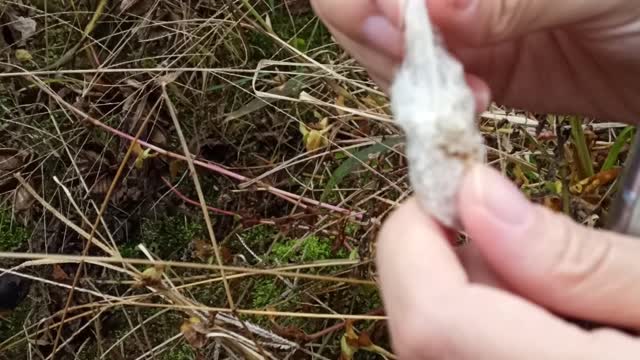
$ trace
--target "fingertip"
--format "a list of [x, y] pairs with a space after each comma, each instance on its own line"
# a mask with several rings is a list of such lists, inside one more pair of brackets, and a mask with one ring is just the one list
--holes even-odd
[[490, 104], [491, 98], [491, 90], [489, 86], [486, 81], [475, 75], [468, 73], [464, 75], [468, 85], [471, 89], [474, 95], [476, 103], [476, 112], [480, 113], [486, 110]]
[[[442, 283], [455, 284], [466, 280], [466, 276], [450, 244], [449, 239], [451, 232], [444, 228], [435, 220], [426, 213], [415, 198], [411, 198], [402, 204], [388, 216], [378, 234], [377, 259], [383, 285], [394, 287], [399, 285], [397, 280], [392, 280], [404, 273], [426, 274], [417, 281], [421, 283], [428, 277], [434, 277], [434, 283]], [[420, 284], [412, 284], [416, 287]]]

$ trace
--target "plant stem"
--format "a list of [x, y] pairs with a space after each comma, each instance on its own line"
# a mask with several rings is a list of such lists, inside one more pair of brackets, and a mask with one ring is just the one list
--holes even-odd
[[580, 174], [579, 175], [581, 179], [587, 178], [592, 176], [595, 174], [591, 157], [582, 126], [582, 121], [578, 117], [574, 116], [570, 118], [570, 120], [572, 137], [576, 148], [576, 153], [578, 160]]

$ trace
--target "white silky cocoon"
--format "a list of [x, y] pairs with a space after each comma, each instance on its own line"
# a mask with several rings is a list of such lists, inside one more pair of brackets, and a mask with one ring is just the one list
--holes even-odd
[[424, 210], [446, 226], [456, 228], [461, 225], [457, 212], [457, 194], [465, 171], [475, 162], [485, 162], [486, 155], [482, 137], [476, 124], [475, 111], [475, 101], [471, 90], [465, 81], [463, 66], [447, 50], [430, 20], [425, 0], [405, 0], [405, 44], [406, 52], [403, 63], [397, 73], [391, 88], [391, 107], [397, 122], [406, 135], [406, 155], [408, 159], [410, 181], [416, 196]]

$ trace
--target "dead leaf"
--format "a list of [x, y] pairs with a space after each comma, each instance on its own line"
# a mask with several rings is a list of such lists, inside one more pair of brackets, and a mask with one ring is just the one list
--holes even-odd
[[206, 337], [202, 322], [199, 318], [191, 317], [191, 318], [183, 322], [181, 326], [180, 325], [180, 330], [183, 335], [188, 343], [195, 349], [199, 349], [203, 348], [206, 343]]
[[134, 286], [136, 288], [140, 288], [149, 286], [150, 287], [158, 287], [162, 286], [162, 279], [165, 269], [163, 265], [155, 265], [157, 266], [150, 267], [144, 270], [141, 277], [138, 281]]
[[9, 172], [14, 171], [22, 167], [28, 159], [29, 155], [25, 152], [16, 149], [8, 148], [0, 148], [0, 171], [5, 171]]
[[186, 164], [181, 160], [171, 160], [169, 164], [170, 179], [173, 181], [177, 178], [179, 173], [185, 171], [187, 168]]
[[168, 138], [165, 130], [159, 127], [155, 127], [152, 131], [150, 136], [149, 139], [151, 143], [157, 145], [161, 147], [163, 147], [167, 145], [167, 140]]
[[54, 264], [53, 266], [52, 273], [52, 279], [58, 282], [64, 282], [70, 279], [69, 278], [69, 277], [63, 269], [58, 264]]
[[554, 196], [548, 196], [543, 198], [543, 205], [548, 208], [557, 213], [558, 213], [562, 212], [563, 208], [562, 200], [558, 197]]
[[597, 191], [600, 187], [605, 186], [610, 184], [617, 179], [621, 172], [621, 168], [617, 167], [619, 168], [615, 168], [601, 172], [591, 177], [584, 179], [573, 185], [570, 189], [571, 192], [577, 194], [589, 194]]
[[194, 253], [196, 257], [203, 261], [206, 261], [215, 255], [214, 249], [210, 242], [200, 239], [193, 242], [194, 249]]
[[22, 211], [29, 210], [35, 202], [35, 198], [21, 185], [16, 191], [14, 199], [14, 209], [17, 211]]
[[22, 17], [17, 17], [10, 25], [12, 29], [13, 29], [21, 34], [21, 40], [25, 40], [31, 37], [36, 32], [37, 24], [33, 19]]
[[328, 124], [328, 118], [323, 118], [317, 125], [313, 127], [309, 127], [303, 123], [300, 123], [299, 130], [303, 136], [303, 140], [307, 151], [311, 152], [329, 145], [329, 139], [325, 136], [331, 128]]

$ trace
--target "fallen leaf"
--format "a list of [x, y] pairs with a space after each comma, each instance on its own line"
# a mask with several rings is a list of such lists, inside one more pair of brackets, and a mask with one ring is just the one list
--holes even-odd
[[559, 197], [553, 196], [548, 196], [543, 198], [543, 205], [548, 208], [557, 213], [562, 212], [562, 201]]
[[134, 286], [136, 288], [140, 288], [149, 286], [150, 287], [158, 287], [162, 285], [162, 278], [165, 270], [163, 265], [155, 265], [157, 266], [150, 267], [144, 270], [141, 277], [138, 281]]
[[215, 255], [214, 249], [210, 242], [200, 239], [193, 242], [194, 249], [194, 253], [196, 257], [203, 261], [206, 261]]
[[179, 173], [185, 171], [187, 167], [182, 160], [171, 160], [169, 164], [170, 179], [173, 181], [177, 178]]
[[206, 343], [206, 336], [202, 330], [202, 322], [199, 318], [191, 317], [191, 318], [183, 322], [181, 326], [180, 325], [180, 330], [184, 337], [187, 342], [195, 349], [199, 349], [203, 348]]
[[21, 40], [25, 40], [31, 37], [36, 32], [37, 24], [33, 19], [22, 17], [17, 17], [15, 21], [13, 21], [10, 25], [13, 29], [21, 34]]
[[53, 266], [52, 273], [52, 279], [58, 282], [64, 282], [70, 279], [69, 278], [69, 277], [63, 269], [58, 264], [54, 264]]
[[300, 123], [299, 129], [302, 135], [306, 150], [310, 152], [320, 149], [329, 145], [329, 140], [326, 136], [326, 133], [332, 128], [328, 124], [328, 118], [324, 118], [314, 127], [309, 127], [303, 123]]
[[597, 191], [600, 187], [605, 186], [610, 184], [617, 179], [621, 172], [621, 168], [617, 167], [619, 168], [615, 168], [603, 171], [591, 177], [582, 180], [570, 187], [570, 191], [575, 194], [588, 194]]
[[29, 210], [32, 206], [36, 199], [21, 185], [16, 191], [14, 199], [14, 209], [17, 211], [22, 211]]
[[6, 171], [8, 172], [16, 170], [23, 166], [27, 160], [28, 154], [19, 150], [10, 148], [0, 148], [0, 171]]

